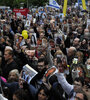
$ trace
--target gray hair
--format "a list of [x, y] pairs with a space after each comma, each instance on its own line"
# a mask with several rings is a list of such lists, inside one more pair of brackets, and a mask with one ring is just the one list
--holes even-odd
[[87, 63], [90, 59], [90, 58], [88, 58], [85, 63], [86, 65]]
[[19, 71], [16, 69], [14, 69], [10, 71], [9, 74], [11, 73], [15, 73], [17, 76], [18, 78], [19, 76]]

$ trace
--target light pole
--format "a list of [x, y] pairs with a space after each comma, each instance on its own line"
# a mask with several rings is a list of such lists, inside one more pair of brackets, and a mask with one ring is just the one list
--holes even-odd
[[20, 8], [23, 9], [24, 3], [22, 3], [24, 2], [20, 3]]

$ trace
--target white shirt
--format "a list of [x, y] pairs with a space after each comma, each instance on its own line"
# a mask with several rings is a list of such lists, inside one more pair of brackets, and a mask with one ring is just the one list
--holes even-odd
[[[63, 89], [67, 94], [67, 95], [71, 95], [70, 94], [74, 88], [74, 85], [69, 84], [66, 80], [64, 74], [65, 73], [56, 73], [56, 74], [58, 81], [61, 85]], [[70, 99], [69, 97], [68, 100], [74, 100], [74, 98], [76, 94], [73, 90], [73, 94]]]
[[6, 98], [1, 94], [0, 95], [0, 100], [9, 100]]

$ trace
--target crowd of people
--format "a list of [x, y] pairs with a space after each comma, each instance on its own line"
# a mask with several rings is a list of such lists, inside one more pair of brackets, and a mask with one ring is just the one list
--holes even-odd
[[[24, 17], [16, 15], [15, 14], [14, 12], [10, 11], [10, 12], [6, 9], [2, 10], [1, 8], [0, 13], [0, 91], [2, 95], [1, 97], [6, 100], [90, 100], [90, 24], [87, 23], [88, 15], [87, 11], [82, 11], [82, 8], [79, 6], [68, 6], [66, 15], [64, 18], [63, 13], [62, 15], [63, 10], [61, 6], [59, 10], [58, 9], [43, 7], [35, 9], [30, 9], [28, 13], [30, 16], [29, 18], [24, 16]], [[31, 67], [39, 73], [31, 79], [30, 83], [23, 79], [22, 75], [23, 65], [24, 67], [27, 63]], [[52, 69], [58, 71], [52, 72], [48, 71], [50, 68], [54, 68]], [[26, 34], [23, 34], [23, 33], [25, 29]], [[46, 74], [47, 71], [49, 72]]]

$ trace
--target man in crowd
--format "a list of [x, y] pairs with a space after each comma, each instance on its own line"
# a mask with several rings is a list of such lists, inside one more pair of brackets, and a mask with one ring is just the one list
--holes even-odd
[[5, 61], [3, 60], [2, 70], [3, 72], [3, 76], [7, 79], [10, 71], [14, 69], [18, 69], [18, 66], [14, 60], [13, 57], [14, 53], [13, 55], [13, 50], [9, 48], [10, 49], [5, 49], [4, 53], [4, 57]]

